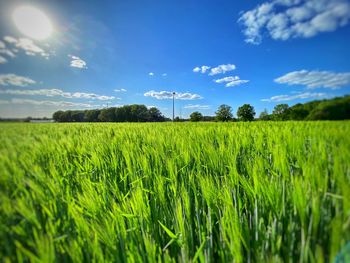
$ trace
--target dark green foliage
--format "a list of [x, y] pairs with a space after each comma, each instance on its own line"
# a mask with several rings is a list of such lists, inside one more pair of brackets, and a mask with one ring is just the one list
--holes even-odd
[[232, 114], [232, 110], [231, 106], [225, 105], [227, 104], [221, 104], [216, 112], [216, 119], [219, 121], [225, 121], [223, 122], [229, 121], [231, 120], [233, 116]]
[[265, 120], [263, 121], [271, 120], [271, 117], [268, 113], [267, 109], [265, 109], [259, 116], [259, 120]]
[[303, 104], [299, 103], [291, 107], [286, 104], [282, 104], [276, 105], [272, 114], [266, 115], [267, 112], [262, 112], [260, 116], [260, 120], [278, 120], [282, 121], [287, 120], [343, 120], [350, 119], [350, 95], [342, 97], [337, 97], [329, 100], [313, 101]]
[[290, 109], [288, 104], [279, 104], [275, 106], [273, 112], [273, 119], [276, 120], [287, 120], [289, 117]]
[[98, 109], [94, 110], [86, 110], [84, 116], [84, 121], [89, 122], [96, 122], [98, 121], [98, 117], [100, 113], [100, 110], [96, 110]]
[[256, 113], [255, 112], [254, 107], [249, 104], [245, 104], [238, 108], [237, 113], [237, 117], [242, 121], [253, 121]]
[[97, 109], [81, 111], [58, 111], [53, 114], [53, 119], [58, 122], [148, 122], [161, 122], [167, 120], [157, 108], [153, 107], [149, 109], [144, 105], [132, 104], [134, 105], [127, 105], [120, 107], [112, 107], [101, 110]]
[[148, 112], [149, 116], [148, 114], [148, 120], [152, 122], [159, 122], [164, 121], [164, 118], [161, 112], [156, 107], [153, 107], [149, 108]]
[[203, 116], [202, 122], [203, 121], [213, 122], [216, 121], [216, 117], [214, 116]]
[[192, 113], [191, 113], [190, 117], [190, 121], [195, 122], [201, 121], [203, 119], [203, 115], [199, 112], [197, 111]]
[[63, 111], [56, 111], [53, 115], [53, 119], [56, 121], [60, 121], [62, 119]]
[[115, 111], [115, 107], [111, 107], [111, 108], [102, 109], [99, 115], [98, 116], [98, 120], [102, 122], [115, 122], [116, 120]]
[[350, 96], [346, 96], [348, 97], [339, 98], [329, 101], [325, 101], [317, 105], [310, 113], [307, 117], [307, 119], [312, 120], [341, 120], [350, 119]]
[[288, 114], [288, 119], [293, 120], [303, 120], [308, 116], [309, 112], [309, 111], [304, 105], [306, 104], [301, 104], [299, 103], [290, 108]]
[[82, 111], [73, 111], [71, 114], [71, 118], [73, 122], [83, 122], [84, 120], [84, 112]]

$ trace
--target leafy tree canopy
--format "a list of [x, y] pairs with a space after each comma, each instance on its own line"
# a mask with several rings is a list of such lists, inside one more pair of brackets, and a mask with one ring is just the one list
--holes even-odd
[[231, 106], [225, 105], [227, 104], [221, 104], [216, 112], [216, 119], [219, 121], [230, 121], [232, 118], [233, 117], [232, 110]]
[[190, 116], [190, 121], [195, 122], [201, 121], [203, 118], [203, 116], [200, 112], [196, 111], [194, 112], [192, 112]]
[[238, 108], [237, 113], [237, 117], [242, 121], [253, 121], [256, 113], [255, 112], [254, 107], [249, 104], [245, 104]]

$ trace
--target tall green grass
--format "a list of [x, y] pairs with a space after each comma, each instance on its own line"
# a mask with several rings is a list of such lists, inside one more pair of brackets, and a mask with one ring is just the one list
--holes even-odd
[[93, 124], [0, 124], [0, 258], [5, 262], [183, 262], [327, 262], [333, 260], [350, 239], [350, 122], [288, 122], [278, 123], [226, 123]]

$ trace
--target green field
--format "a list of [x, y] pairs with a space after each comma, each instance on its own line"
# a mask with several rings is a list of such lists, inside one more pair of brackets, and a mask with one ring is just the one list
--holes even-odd
[[205, 262], [329, 262], [334, 260], [350, 239], [350, 122], [295, 122], [205, 123], [88, 124], [0, 124], [0, 258], [4, 262], [154, 262], [158, 261]]

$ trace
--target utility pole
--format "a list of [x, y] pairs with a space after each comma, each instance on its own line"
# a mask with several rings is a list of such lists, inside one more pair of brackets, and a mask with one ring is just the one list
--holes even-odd
[[171, 93], [173, 94], [173, 119], [172, 117], [174, 123], [174, 116], [175, 118], [174, 114], [175, 116], [174, 111], [174, 104], [175, 96], [175, 92]]

